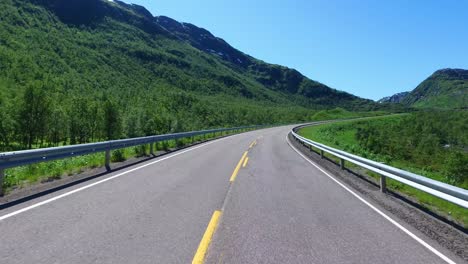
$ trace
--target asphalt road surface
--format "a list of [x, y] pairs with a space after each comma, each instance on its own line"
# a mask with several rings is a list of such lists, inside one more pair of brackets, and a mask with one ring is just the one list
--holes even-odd
[[458, 258], [437, 245], [386, 212], [366, 203], [338, 182], [302, 157], [287, 142], [286, 136], [292, 127], [279, 127], [250, 132], [210, 142], [173, 153], [43, 197], [0, 211], [0, 263], [191, 263], [199, 260], [208, 263], [441, 263], [459, 262]]

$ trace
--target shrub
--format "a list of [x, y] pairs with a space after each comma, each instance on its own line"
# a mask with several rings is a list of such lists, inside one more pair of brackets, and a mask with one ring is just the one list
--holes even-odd
[[468, 180], [468, 155], [459, 151], [456, 151], [449, 154], [445, 162], [444, 171], [448, 181], [452, 183], [461, 183]]
[[114, 162], [122, 162], [126, 160], [124, 153], [124, 151], [122, 150], [116, 150], [112, 152], [111, 161]]

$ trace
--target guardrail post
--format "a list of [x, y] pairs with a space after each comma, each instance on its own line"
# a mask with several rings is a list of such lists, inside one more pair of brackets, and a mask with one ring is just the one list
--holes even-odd
[[345, 170], [345, 160], [344, 159], [340, 159], [340, 168], [343, 170]]
[[381, 175], [380, 178], [380, 191], [382, 192], [386, 192], [386, 177]]
[[150, 155], [155, 156], [154, 151], [154, 143], [150, 143]]
[[323, 160], [324, 157], [324, 151], [322, 150], [320, 150], [320, 155]]
[[0, 169], [0, 197], [4, 195], [3, 188], [4, 179], [5, 175], [5, 170], [1, 168]]
[[110, 171], [111, 170], [110, 165], [111, 154], [110, 150], [106, 150], [105, 155], [105, 166], [107, 171]]

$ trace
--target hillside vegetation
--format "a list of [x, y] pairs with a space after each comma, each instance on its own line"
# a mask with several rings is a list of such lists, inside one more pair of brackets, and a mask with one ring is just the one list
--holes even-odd
[[[468, 135], [465, 131], [468, 131], [468, 110], [448, 110], [446, 111], [425, 111], [402, 115], [356, 121], [350, 121], [304, 128], [299, 132], [304, 136], [316, 141], [374, 160], [399, 168], [429, 177], [433, 179], [468, 189]], [[449, 212], [466, 226], [468, 222], [468, 215], [464, 209], [458, 207], [399, 183], [390, 181], [389, 187], [417, 198], [423, 205], [434, 206], [445, 214]]]
[[337, 120], [335, 119], [348, 119], [361, 117], [365, 117], [378, 116], [387, 114], [387, 113], [383, 111], [361, 112], [356, 111], [352, 112], [341, 108], [337, 108], [333, 109], [323, 110], [317, 112], [313, 112], [310, 117], [309, 119], [312, 121]]
[[407, 96], [401, 101], [405, 104], [421, 108], [438, 108], [443, 109], [464, 108], [468, 108], [468, 70], [458, 69], [443, 69], [436, 72], [423, 82]]
[[419, 85], [411, 92], [405, 92], [396, 94], [392, 96], [383, 98], [377, 102], [381, 103], [400, 103], [408, 107], [411, 107], [427, 109], [468, 109], [468, 70], [460, 69], [443, 69], [437, 71]]
[[323, 143], [338, 147], [364, 157], [391, 164], [404, 169], [414, 170], [424, 175], [432, 175], [437, 179], [451, 184], [455, 184], [468, 189], [468, 135], [465, 131], [468, 131], [468, 111], [456, 110], [436, 111], [418, 112], [410, 114], [373, 119], [338, 123], [305, 128], [301, 130], [301, 134]]
[[165, 17], [154, 17], [142, 7], [116, 2], [96, 0], [6, 0], [0, 2], [0, 151], [78, 143], [109, 139], [140, 136], [205, 128], [254, 124], [272, 124], [307, 121], [312, 112], [339, 106], [351, 110], [365, 111], [379, 109], [378, 105], [308, 79], [295, 70], [262, 62], [240, 52], [207, 31], [190, 24], [178, 22]]

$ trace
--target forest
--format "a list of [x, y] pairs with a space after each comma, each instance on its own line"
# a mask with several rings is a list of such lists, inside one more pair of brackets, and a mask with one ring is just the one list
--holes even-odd
[[[160, 96], [154, 96], [154, 100], [142, 97], [140, 104], [122, 107], [123, 102], [103, 95], [101, 100], [79, 95], [68, 98], [58, 99], [59, 95], [48, 93], [42, 82], [36, 82], [27, 85], [23, 93], [16, 97], [0, 96], [0, 151], [6, 151], [92, 142], [122, 138], [126, 138], [204, 129], [212, 127], [222, 127], [255, 124], [276, 124], [289, 122], [293, 120], [303, 120], [308, 117], [309, 110], [301, 109], [254, 106], [241, 102], [229, 104], [211, 99], [200, 99], [183, 92]], [[63, 100], [70, 102], [63, 104]], [[10, 97], [9, 101], [4, 99]]]

